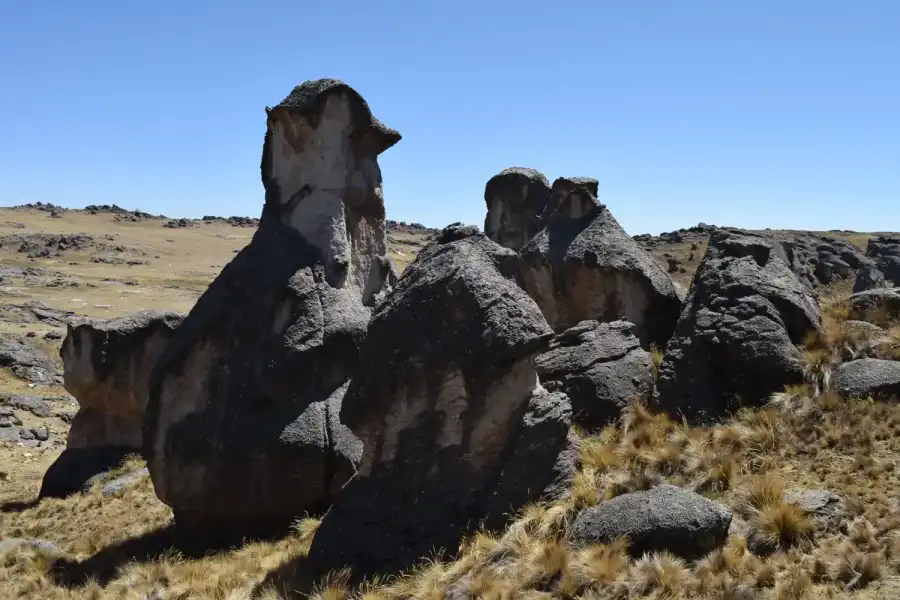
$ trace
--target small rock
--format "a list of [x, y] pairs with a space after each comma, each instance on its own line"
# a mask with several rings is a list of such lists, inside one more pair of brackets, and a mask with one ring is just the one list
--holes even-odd
[[826, 489], [817, 489], [813, 490], [788, 490], [785, 494], [784, 498], [786, 502], [796, 505], [809, 515], [816, 524], [829, 529], [839, 527], [846, 514], [846, 506], [842, 498]]
[[577, 545], [608, 543], [624, 535], [630, 539], [629, 551], [636, 557], [648, 552], [667, 551], [684, 558], [697, 558], [720, 546], [726, 539], [732, 519], [732, 511], [725, 505], [708, 499], [700, 495], [672, 485], [663, 484], [646, 491], [640, 491], [624, 494], [594, 507], [587, 508], [577, 515], [569, 533], [570, 540]]
[[832, 383], [834, 389], [845, 396], [852, 398], [863, 398], [868, 397], [881, 398], [900, 397], [900, 361], [863, 358], [842, 364], [835, 371]]
[[42, 539], [14, 538], [0, 539], [0, 555], [13, 551], [17, 551], [23, 548], [28, 548], [51, 554], [62, 554], [61, 550], [56, 543], [49, 540]]

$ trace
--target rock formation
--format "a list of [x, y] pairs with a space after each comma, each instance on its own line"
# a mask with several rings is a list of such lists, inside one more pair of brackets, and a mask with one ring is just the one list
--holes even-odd
[[142, 452], [143, 418], [149, 395], [149, 379], [159, 357], [172, 339], [183, 318], [181, 314], [159, 311], [144, 311], [108, 321], [85, 319], [68, 325], [68, 331], [60, 352], [64, 367], [64, 386], [79, 402], [79, 410], [72, 420], [66, 449], [44, 475], [40, 496], [63, 497], [81, 491], [92, 478], [115, 467], [127, 454]]
[[342, 405], [340, 420], [358, 435], [365, 447], [357, 476], [344, 487], [317, 531], [307, 563], [316, 575], [350, 564], [356, 577], [405, 569], [436, 548], [454, 549], [462, 536], [483, 522], [502, 527], [506, 515], [539, 498], [543, 489], [559, 496], [574, 466], [567, 435], [572, 411], [565, 396], [542, 389], [532, 361], [553, 334], [537, 306], [511, 279], [509, 258], [516, 255], [480, 234], [427, 247], [407, 269], [397, 287], [373, 317], [359, 363]]
[[596, 321], [585, 321], [552, 338], [550, 349], [537, 357], [536, 366], [542, 385], [547, 389], [563, 391], [571, 400], [574, 421], [588, 430], [601, 428], [619, 418], [622, 411], [632, 399], [650, 396], [654, 387], [654, 381], [649, 353], [641, 348], [638, 339], [632, 334], [633, 325], [625, 320], [602, 324]]
[[297, 86], [277, 107], [267, 110], [267, 128], [261, 164], [265, 201], [258, 229], [252, 240], [216, 278], [187, 317], [153, 373], [144, 432], [145, 452], [157, 496], [172, 507], [179, 524], [242, 533], [279, 529], [306, 511], [321, 511], [330, 504], [331, 494], [351, 475], [361, 449], [357, 440], [336, 421], [341, 401], [365, 336], [372, 306], [379, 302], [396, 277], [386, 253], [385, 215], [378, 155], [399, 141], [401, 135], [375, 119], [364, 99], [344, 82], [319, 79]]
[[608, 210], [596, 200], [596, 180], [584, 178], [560, 178], [554, 184], [545, 215], [546, 226], [521, 249], [522, 277], [525, 289], [536, 302], [555, 331], [561, 332], [585, 320], [613, 321], [624, 318], [633, 323], [635, 333], [645, 346], [651, 344], [664, 345], [674, 329], [682, 304], [672, 280], [647, 252], [628, 236]]
[[867, 246], [866, 255], [874, 261], [877, 267], [884, 275], [885, 279], [892, 282], [893, 285], [900, 287], [900, 236], [879, 236], [879, 237], [868, 241]]
[[173, 337], [184, 316], [177, 313], [150, 310], [107, 321], [86, 320], [68, 325], [68, 332], [60, 351], [64, 367], [64, 386], [79, 402], [79, 410], [73, 420], [68, 437], [67, 448], [82, 448], [100, 446], [120, 446], [139, 452], [142, 448], [142, 421], [149, 391], [149, 377], [159, 357]]
[[695, 276], [682, 314], [659, 369], [658, 388], [660, 405], [665, 409], [691, 417], [712, 417], [739, 406], [759, 404], [786, 385], [803, 381], [797, 346], [807, 334], [821, 327], [818, 307], [808, 290], [796, 278], [782, 259], [778, 258], [772, 245], [762, 237], [719, 231], [711, 236], [709, 246]]
[[863, 358], [844, 363], [838, 366], [833, 376], [832, 385], [834, 389], [846, 397], [855, 398], [895, 399], [900, 401], [900, 361]]
[[501, 245], [516, 251], [522, 248], [542, 227], [542, 216], [550, 197], [550, 189], [549, 182], [543, 174], [533, 169], [514, 167], [504, 170], [490, 179], [486, 185], [484, 197], [487, 207], [484, 229], [487, 236]]

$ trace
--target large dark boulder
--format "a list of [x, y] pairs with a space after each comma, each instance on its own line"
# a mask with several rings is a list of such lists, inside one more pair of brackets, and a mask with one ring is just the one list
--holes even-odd
[[277, 107], [269, 109], [261, 169], [266, 197], [258, 229], [251, 242], [220, 273], [187, 316], [153, 372], [144, 427], [144, 447], [157, 496], [173, 508], [176, 522], [186, 527], [239, 534], [266, 533], [286, 526], [296, 517], [328, 508], [332, 493], [351, 475], [361, 449], [351, 434], [334, 419], [365, 338], [371, 310], [389, 290], [395, 274], [387, 257], [384, 208], [378, 155], [399, 140], [399, 134], [377, 121], [358, 92], [336, 80], [317, 80], [298, 85]]
[[486, 184], [484, 196], [487, 207], [484, 229], [485, 234], [491, 239], [503, 246], [517, 251], [529, 241], [542, 227], [541, 218], [550, 196], [549, 180], [543, 174], [533, 169], [517, 167], [513, 167], [504, 170], [490, 179]]
[[657, 382], [659, 403], [666, 410], [693, 418], [716, 416], [744, 405], [757, 405], [766, 401], [771, 394], [804, 379], [797, 346], [809, 333], [821, 327], [819, 309], [809, 291], [794, 276], [769, 242], [759, 236], [721, 231], [711, 235], [708, 249], [693, 280], [686, 303], [674, 334], [667, 347]]
[[363, 441], [364, 450], [357, 476], [344, 487], [318, 529], [306, 564], [314, 576], [349, 565], [355, 578], [403, 570], [437, 549], [451, 550], [480, 523], [501, 527], [509, 514], [547, 493], [558, 497], [574, 467], [568, 435], [572, 409], [564, 395], [549, 393], [540, 386], [532, 360], [546, 345], [553, 333], [535, 303], [503, 271], [507, 251], [481, 234], [444, 244], [431, 244], [409, 266], [393, 292], [377, 310], [341, 410], [341, 421]]
[[884, 316], [900, 316], [900, 287], [895, 288], [876, 288], [858, 292], [851, 295], [849, 302], [852, 315], [863, 320], [875, 313]]
[[639, 341], [632, 332], [633, 324], [626, 321], [604, 323], [585, 321], [554, 337], [548, 350], [536, 358], [536, 369], [545, 388], [563, 391], [571, 400], [574, 421], [586, 429], [596, 429], [616, 421], [631, 400], [650, 396], [654, 388], [653, 370], [649, 353], [641, 348]]
[[848, 397], [855, 398], [872, 397], [882, 399], [892, 398], [900, 400], [900, 361], [863, 358], [841, 364], [835, 371], [832, 381], [833, 389]]
[[569, 533], [569, 539], [574, 545], [608, 544], [618, 538], [628, 536], [629, 550], [635, 557], [650, 552], [666, 551], [681, 557], [692, 559], [700, 557], [724, 543], [733, 517], [728, 506], [675, 486], [664, 484], [645, 491], [627, 493], [595, 506], [584, 509], [575, 519]]
[[875, 289], [884, 288], [886, 284], [884, 274], [873, 264], [869, 264], [863, 263], [857, 271], [853, 288], [853, 292], [857, 293]]
[[562, 332], [584, 320], [614, 321], [624, 318], [635, 324], [634, 332], [645, 347], [651, 344], [664, 345], [672, 333], [682, 306], [682, 301], [672, 281], [659, 264], [624, 231], [606, 207], [598, 203], [596, 197], [596, 181], [584, 178], [559, 178], [553, 185], [552, 198], [546, 212], [546, 226], [521, 249], [523, 283], [526, 290], [536, 302], [555, 331]]

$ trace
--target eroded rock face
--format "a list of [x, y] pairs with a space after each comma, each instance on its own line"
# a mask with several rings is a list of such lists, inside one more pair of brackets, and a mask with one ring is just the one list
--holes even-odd
[[546, 217], [546, 226], [521, 249], [522, 277], [525, 289], [536, 302], [555, 331], [562, 332], [584, 320], [614, 321], [624, 318], [633, 323], [635, 333], [645, 346], [651, 344], [664, 345], [671, 335], [683, 304], [671, 279], [647, 252], [625, 232], [607, 209], [595, 201], [596, 180], [581, 178], [561, 179], [554, 182], [551, 204], [552, 214]]
[[64, 386], [79, 402], [79, 410], [73, 420], [68, 436], [67, 448], [83, 448], [108, 445], [132, 448], [139, 452], [142, 448], [142, 427], [144, 411], [148, 401], [150, 375], [159, 357], [172, 339], [184, 316], [177, 313], [149, 310], [107, 321], [86, 319], [69, 325], [67, 334], [60, 351], [64, 366]]
[[571, 401], [575, 422], [587, 429], [601, 428], [619, 418], [622, 411], [632, 399], [649, 397], [654, 387], [654, 381], [649, 353], [641, 348], [639, 341], [632, 333], [633, 325], [625, 320], [608, 323], [585, 321], [553, 337], [549, 350], [536, 357], [536, 366], [542, 385], [548, 389], [558, 389], [566, 394]]
[[709, 246], [695, 276], [682, 314], [659, 369], [658, 388], [660, 405], [667, 410], [691, 417], [712, 417], [739, 406], [759, 404], [786, 385], [802, 381], [803, 376], [797, 346], [809, 332], [821, 327], [819, 308], [807, 288], [799, 282], [782, 259], [777, 256], [771, 244], [760, 236], [719, 231], [711, 236]]
[[490, 179], [486, 185], [484, 197], [487, 205], [487, 213], [484, 229], [487, 236], [501, 245], [517, 251], [525, 245], [542, 227], [542, 217], [550, 197], [550, 188], [548, 179], [541, 173], [533, 169], [515, 167], [504, 170]]
[[462, 536], [483, 520], [495, 526], [505, 522], [504, 515], [539, 497], [547, 487], [561, 494], [560, 480], [566, 478], [566, 454], [571, 409], [564, 395], [549, 393], [540, 386], [532, 360], [553, 334], [537, 306], [504, 272], [506, 257], [515, 254], [478, 234], [444, 244], [431, 244], [406, 270], [396, 289], [376, 311], [360, 359], [341, 410], [341, 421], [358, 435], [365, 446], [357, 477], [345, 486], [316, 533], [308, 562], [313, 572], [320, 573], [350, 565], [356, 576], [396, 572], [416, 562], [434, 548], [455, 548]]
[[144, 432], [145, 451], [157, 496], [172, 507], [179, 524], [243, 533], [281, 528], [305, 512], [321, 511], [330, 504], [331, 493], [350, 477], [362, 451], [358, 441], [335, 419], [365, 336], [372, 308], [390, 287], [393, 272], [386, 254], [383, 201], [377, 156], [399, 140], [400, 135], [375, 119], [362, 97], [350, 87], [333, 79], [302, 83], [269, 114], [261, 168], [267, 195], [258, 230], [252, 240], [218, 276], [191, 311], [154, 372]]

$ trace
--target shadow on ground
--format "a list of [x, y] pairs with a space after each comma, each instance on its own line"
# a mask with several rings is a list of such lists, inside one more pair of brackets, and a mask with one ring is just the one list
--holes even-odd
[[75, 561], [64, 558], [55, 561], [49, 574], [57, 585], [68, 587], [80, 587], [92, 580], [105, 587], [116, 575], [119, 568], [133, 562], [149, 562], [167, 553], [178, 552], [185, 558], [196, 559], [234, 550], [250, 540], [217, 539], [180, 529], [174, 524], [128, 539], [100, 550], [97, 554], [83, 561]]
[[4, 503], [0, 506], [0, 513], [17, 513], [33, 508], [39, 504], [39, 500], [37, 499], [27, 501], [12, 501]]

